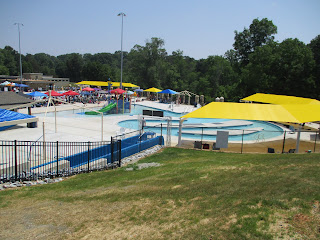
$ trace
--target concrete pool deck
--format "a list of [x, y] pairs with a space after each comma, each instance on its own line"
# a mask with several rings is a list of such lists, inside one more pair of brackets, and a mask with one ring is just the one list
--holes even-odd
[[[81, 142], [94, 141], [101, 141], [102, 118], [98, 116], [97, 117], [83, 118], [75, 118], [57, 117], [57, 132], [55, 129], [55, 117], [45, 116], [47, 117], [39, 117], [38, 126], [37, 128], [27, 128], [25, 124], [21, 124], [0, 132], [0, 140], [9, 140], [30, 141], [43, 140], [43, 122], [45, 122], [45, 141], [77, 141]], [[120, 131], [121, 126], [118, 126], [118, 122], [132, 119], [136, 119], [136, 116], [122, 115], [116, 114], [118, 115], [103, 115], [103, 141], [110, 141], [111, 137], [117, 135]], [[153, 101], [141, 101], [136, 103], [138, 105], [155, 108], [178, 113], [187, 113], [198, 109], [191, 105], [175, 105], [165, 104]], [[88, 104], [84, 105], [80, 103], [74, 104], [62, 104], [56, 107], [56, 111], [65, 111], [84, 107], [88, 110], [95, 107], [100, 108], [106, 103], [102, 102], [99, 104]], [[32, 108], [32, 114], [48, 112], [55, 112], [55, 106], [51, 106], [47, 108], [43, 107], [37, 108]], [[312, 134], [305, 132], [301, 133], [301, 140], [308, 141], [312, 141]], [[178, 137], [172, 136], [171, 141], [171, 145], [174, 146], [178, 143]], [[297, 133], [292, 134], [287, 134], [285, 138], [292, 139], [297, 139]], [[283, 139], [283, 135], [269, 140], [268, 141], [280, 140]], [[18, 110], [21, 113], [27, 113], [27, 109], [26, 108]]]
[[[98, 141], [102, 140], [101, 134], [102, 124], [101, 117], [75, 118], [71, 118], [57, 117], [57, 132], [55, 129], [55, 117], [48, 117], [50, 116], [43, 117], [40, 115], [37, 128], [27, 128], [25, 124], [20, 124], [0, 132], [0, 140], [7, 140], [30, 141], [43, 140], [43, 122], [45, 122], [45, 141], [51, 141]], [[103, 115], [103, 140], [110, 141], [111, 137], [117, 135], [120, 131], [121, 126], [118, 126], [118, 122], [131, 119], [136, 119], [136, 116], [122, 115], [116, 114], [118, 115]], [[99, 104], [88, 104], [84, 105], [79, 103], [75, 104], [63, 104], [56, 106], [56, 111], [66, 111], [85, 107], [88, 111], [91, 108], [98, 108], [103, 106], [106, 102], [102, 102]], [[165, 104], [149, 101], [143, 101], [135, 103], [143, 106], [156, 108], [164, 110], [172, 110], [169, 104]], [[178, 113], [189, 112], [195, 109], [193, 106], [181, 105], [173, 105], [173, 111]], [[51, 112], [55, 112], [55, 107], [53, 106], [47, 107], [32, 108], [32, 114]], [[26, 108], [18, 110], [18, 112], [27, 114], [27, 109]]]

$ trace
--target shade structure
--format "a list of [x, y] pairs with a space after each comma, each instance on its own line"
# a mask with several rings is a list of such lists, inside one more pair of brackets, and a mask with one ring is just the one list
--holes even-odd
[[[131, 83], [122, 83], [123, 88], [124, 87], [131, 88], [140, 87], [136, 85]], [[120, 83], [116, 82], [113, 82], [113, 86], [120, 86]]]
[[177, 94], [177, 92], [170, 89], [168, 89], [164, 90], [157, 93], [171, 94]]
[[[82, 81], [75, 84], [82, 85], [101, 86], [108, 86], [109, 84], [109, 83], [114, 87], [120, 87], [120, 82], [111, 82], [95, 81]], [[131, 88], [140, 87], [136, 85], [131, 83], [122, 83], [123, 88], [124, 87]]]
[[127, 91], [128, 96], [129, 95], [133, 95], [135, 93], [132, 91]]
[[97, 88], [92, 88], [96, 91], [101, 91], [103, 89]]
[[[51, 96], [63, 96], [63, 94], [61, 94], [53, 90], [51, 90]], [[49, 96], [49, 92], [44, 93]]]
[[89, 92], [94, 91], [95, 91], [95, 89], [88, 87], [85, 88], [81, 90], [84, 91], [91, 91]]
[[162, 91], [163, 90], [161, 90], [157, 88], [154, 87], [150, 88], [143, 91], [148, 92], [158, 93]]
[[39, 119], [34, 116], [29, 115], [15, 112], [14, 111], [10, 111], [3, 109], [0, 108], [0, 127], [8, 126], [18, 124], [39, 121], [37, 120]]
[[109, 91], [114, 94], [123, 94], [125, 91], [126, 93], [126, 91], [119, 88]]
[[82, 81], [75, 84], [80, 85], [84, 85], [99, 86], [108, 86], [108, 82], [98, 81]]
[[211, 118], [232, 119], [255, 120], [266, 121], [285, 122], [302, 123], [309, 122], [320, 121], [320, 105], [314, 104], [291, 104], [283, 105], [261, 104], [257, 104], [253, 103], [249, 104], [241, 103], [215, 102], [211, 102], [211, 103], [201, 108], [194, 111], [183, 116], [183, 118]]
[[68, 91], [64, 93], [63, 94], [63, 95], [68, 96], [73, 96], [80, 95], [80, 94], [76, 92], [69, 90], [71, 91]]
[[32, 92], [25, 94], [32, 97], [47, 97], [47, 95], [41, 92], [35, 91], [36, 92]]
[[243, 101], [248, 101], [265, 103], [278, 104], [278, 105], [285, 104], [320, 104], [320, 101], [314, 99], [291, 96], [281, 95], [271, 94], [257, 93], [255, 94], [254, 94], [245, 98], [241, 99]]

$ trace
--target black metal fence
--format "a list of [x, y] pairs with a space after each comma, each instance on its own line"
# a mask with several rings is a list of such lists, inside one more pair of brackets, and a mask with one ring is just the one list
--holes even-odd
[[125, 133], [111, 138], [111, 141], [88, 142], [67, 142], [19, 141], [0, 141], [0, 182], [17, 181], [34, 180], [47, 178], [62, 177], [80, 173], [119, 167], [121, 164], [121, 159], [156, 145], [163, 145], [163, 139], [161, 135], [157, 137], [155, 133], [149, 132], [133, 131], [135, 132]]
[[[295, 153], [299, 150], [299, 153], [305, 153], [320, 152], [320, 138], [319, 131], [309, 130], [301, 130], [300, 133], [288, 130], [289, 131], [271, 131], [265, 130], [261, 131], [258, 129], [221, 129], [218, 131], [228, 131], [229, 133], [227, 148], [217, 148], [217, 131], [209, 130], [205, 128], [200, 128], [200, 130], [194, 132], [186, 130], [183, 131], [180, 147], [217, 150], [227, 152], [250, 153]], [[300, 134], [300, 140], [297, 145], [298, 138], [298, 134]]]

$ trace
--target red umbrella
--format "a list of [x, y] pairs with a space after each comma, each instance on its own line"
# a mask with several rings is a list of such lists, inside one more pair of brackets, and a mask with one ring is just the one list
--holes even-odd
[[82, 89], [82, 91], [95, 91], [95, 89], [89, 87], [85, 87], [87, 88]]
[[126, 91], [119, 88], [113, 90], [111, 90], [111, 93], [122, 94], [125, 92], [126, 92]]
[[[61, 94], [53, 90], [51, 90], [51, 96], [63, 96], [63, 94]], [[44, 93], [49, 96], [49, 92]]]
[[71, 96], [80, 95], [80, 94], [76, 92], [69, 90], [71, 91], [68, 91], [62, 94], [64, 95]]

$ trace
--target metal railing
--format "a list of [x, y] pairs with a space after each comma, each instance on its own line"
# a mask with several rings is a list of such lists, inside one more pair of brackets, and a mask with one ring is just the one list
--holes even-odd
[[181, 147], [188, 148], [206, 149], [217, 150], [225, 152], [250, 153], [297, 153], [295, 152], [303, 153], [320, 152], [320, 136], [318, 131], [304, 130], [300, 131], [301, 138], [297, 145], [298, 133], [289, 130], [287, 131], [271, 131], [265, 130], [261, 131], [250, 129], [247, 130], [243, 129], [221, 129], [217, 131], [228, 131], [229, 133], [227, 147], [225, 148], [217, 148], [217, 133], [213, 133], [205, 128], [200, 128], [195, 135], [190, 130], [189, 134], [185, 130], [183, 135], [182, 133]]
[[87, 142], [68, 142], [20, 141], [0, 141], [0, 182], [35, 180], [47, 178], [62, 177], [81, 173], [114, 168], [121, 166], [121, 159], [129, 156], [159, 144], [163, 146], [163, 136], [157, 136], [154, 132], [141, 131], [135, 131], [111, 137], [111, 141]]

